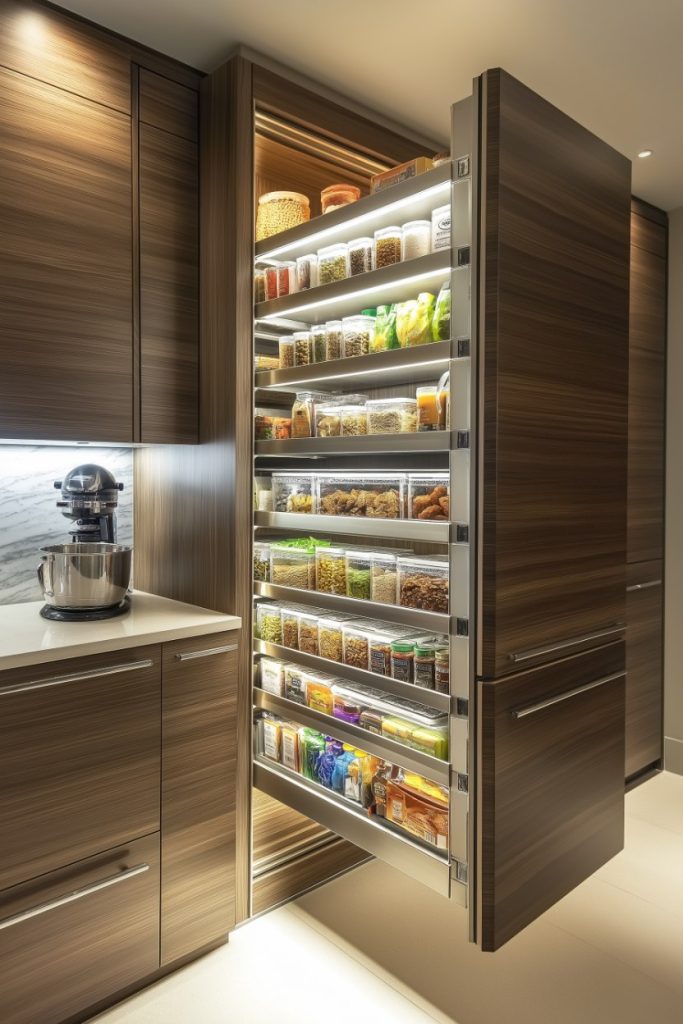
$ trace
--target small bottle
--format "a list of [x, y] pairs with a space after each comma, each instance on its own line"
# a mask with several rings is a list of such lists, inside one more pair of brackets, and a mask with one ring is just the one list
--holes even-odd
[[450, 693], [449, 668], [449, 658], [450, 652], [448, 646], [436, 648], [435, 657], [435, 691], [442, 693]]
[[413, 643], [405, 641], [393, 641], [391, 648], [391, 677], [406, 683], [414, 683], [414, 668], [415, 652]]

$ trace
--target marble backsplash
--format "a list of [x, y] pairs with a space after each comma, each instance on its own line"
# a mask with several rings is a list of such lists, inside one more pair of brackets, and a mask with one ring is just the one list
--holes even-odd
[[133, 451], [127, 448], [60, 447], [17, 445], [0, 445], [0, 604], [19, 603], [40, 600], [42, 596], [36, 575], [40, 546], [69, 542], [69, 522], [55, 506], [60, 494], [52, 485], [75, 466], [85, 463], [101, 464], [111, 471], [124, 488], [120, 495], [117, 516], [118, 542], [125, 544], [133, 544]]

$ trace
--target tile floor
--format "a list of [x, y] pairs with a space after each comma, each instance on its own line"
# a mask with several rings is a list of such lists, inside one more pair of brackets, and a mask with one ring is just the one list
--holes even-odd
[[370, 1024], [503, 1024], [681, 1024], [683, 1020], [683, 778], [665, 772], [628, 794], [626, 850], [496, 954], [483, 954], [466, 942], [465, 912], [375, 861], [240, 929], [225, 947], [97, 1018], [98, 1024], [303, 1024], [322, 1019], [346, 1020], [353, 1016]]

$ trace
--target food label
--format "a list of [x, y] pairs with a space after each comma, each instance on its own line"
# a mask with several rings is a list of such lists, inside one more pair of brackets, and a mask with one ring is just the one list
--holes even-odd
[[451, 209], [450, 204], [436, 209], [432, 213], [432, 250], [434, 251], [451, 246]]
[[391, 802], [391, 820], [400, 823], [404, 821], [404, 806], [402, 801], [394, 798]]
[[280, 740], [281, 736], [279, 724], [269, 722], [265, 721], [263, 727], [263, 733], [264, 753], [266, 757], [278, 761], [280, 760]]

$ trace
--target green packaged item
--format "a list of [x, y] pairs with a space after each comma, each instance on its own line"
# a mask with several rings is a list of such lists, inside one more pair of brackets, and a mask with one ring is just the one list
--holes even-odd
[[432, 322], [436, 301], [434, 294], [425, 292], [420, 294], [417, 299], [405, 301], [396, 305], [396, 330], [400, 348], [412, 347], [432, 342]]
[[432, 339], [436, 341], [449, 340], [451, 332], [451, 292], [450, 283], [444, 283], [441, 288], [438, 295], [432, 319]]
[[396, 331], [396, 304], [377, 306], [375, 325], [375, 334], [370, 346], [370, 351], [375, 352], [396, 349], [400, 347]]

